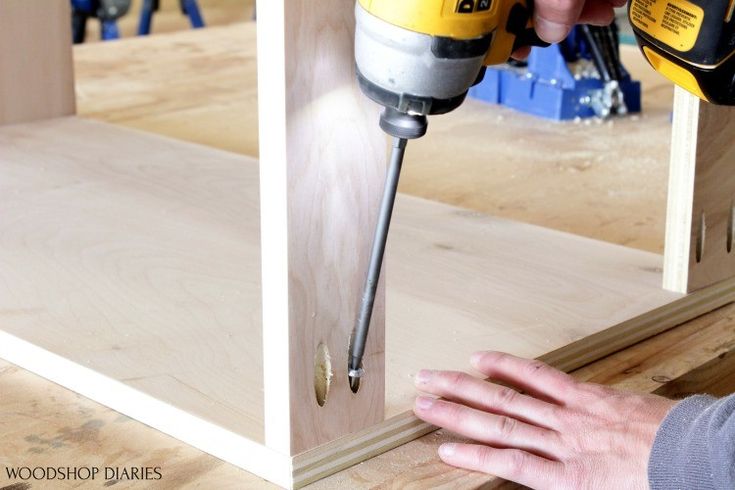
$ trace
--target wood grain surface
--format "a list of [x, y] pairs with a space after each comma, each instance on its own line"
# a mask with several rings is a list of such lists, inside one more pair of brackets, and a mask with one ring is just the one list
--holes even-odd
[[142, 38], [126, 39], [118, 42], [85, 44], [74, 47], [75, 68], [77, 75], [76, 89], [80, 115], [92, 118], [256, 157], [258, 153], [256, 31], [254, 22]]
[[[7, 197], [2, 208], [0, 246], [3, 330], [177, 406], [250, 439], [263, 442], [262, 409], [259, 229], [257, 171], [241, 173], [244, 157], [88, 121], [71, 118], [4, 127], [0, 131], [1, 193]], [[110, 146], [121, 150], [110, 154]]]
[[[260, 199], [263, 284], [263, 360], [266, 445], [291, 456], [376, 424], [384, 419], [385, 395], [385, 278], [377, 290], [363, 364], [367, 374], [356, 394], [351, 391], [347, 374], [349, 345], [362, 295], [387, 164], [384, 134], [376, 124], [378, 109], [360, 93], [354, 73], [354, 4], [340, 0], [272, 0], [260, 4], [258, 22], [260, 118]], [[325, 399], [320, 407], [315, 392], [320, 385]], [[252, 193], [258, 190], [244, 184], [241, 192]]]
[[677, 87], [674, 105], [674, 123], [667, 218], [664, 282], [665, 288], [678, 292], [689, 292], [732, 277], [735, 273], [735, 179], [732, 172], [732, 165], [735, 160], [735, 147], [732, 143], [731, 128], [735, 128], [735, 108], [710, 104]]

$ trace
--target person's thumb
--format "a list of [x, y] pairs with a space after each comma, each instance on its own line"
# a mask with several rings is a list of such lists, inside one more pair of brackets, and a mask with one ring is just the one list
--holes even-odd
[[536, 0], [534, 4], [534, 27], [539, 37], [545, 41], [551, 43], [557, 43], [566, 38], [572, 28], [576, 23], [582, 10], [584, 4], [584, 0]]

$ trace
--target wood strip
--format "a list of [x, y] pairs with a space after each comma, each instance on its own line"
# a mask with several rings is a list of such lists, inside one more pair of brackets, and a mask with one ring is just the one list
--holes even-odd
[[[260, 188], [262, 221], [265, 408], [266, 444], [285, 454], [295, 454], [377, 423], [383, 419], [385, 386], [384, 285], [379, 286], [364, 363], [366, 375], [357, 395], [350, 390], [347, 374], [347, 347], [357, 316], [385, 172], [385, 138], [378, 126], [377, 107], [360, 94], [354, 75], [354, 3], [341, 0], [275, 0], [259, 4], [258, 20], [261, 182]], [[315, 393], [315, 383], [329, 386], [324, 405], [319, 407]], [[320, 345], [330, 366], [315, 367]]]
[[18, 123], [70, 115], [75, 113], [75, 103], [70, 24], [70, 4], [68, 0], [0, 0], [0, 125]]
[[376, 426], [369, 428], [358, 433], [330, 443], [293, 458], [293, 488], [300, 488], [330, 475], [359, 463], [435, 430], [436, 428], [419, 420], [407, 413], [390, 419]]
[[735, 276], [735, 178], [732, 171], [732, 163], [735, 159], [735, 146], [732, 142], [731, 128], [735, 128], [735, 108], [709, 104], [679, 88], [675, 92], [666, 239], [664, 278], [664, 288], [674, 291], [686, 293]]

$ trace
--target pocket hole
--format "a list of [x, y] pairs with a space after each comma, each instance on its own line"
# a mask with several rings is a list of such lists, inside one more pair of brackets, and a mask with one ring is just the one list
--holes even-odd
[[696, 262], [700, 263], [702, 259], [705, 245], [706, 225], [705, 213], [703, 211], [700, 216], [699, 226], [697, 235], [696, 246]]
[[314, 364], [314, 386], [316, 399], [319, 406], [323, 407], [327, 400], [333, 375], [330, 355], [327, 346], [321, 342], [317, 348]]

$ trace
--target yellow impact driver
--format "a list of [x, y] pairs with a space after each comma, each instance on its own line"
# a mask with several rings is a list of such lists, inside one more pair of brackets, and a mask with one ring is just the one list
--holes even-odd
[[356, 392], [363, 374], [362, 363], [401, 168], [407, 140], [422, 137], [427, 131], [427, 116], [448, 113], [461, 105], [471, 87], [482, 80], [486, 66], [506, 62], [517, 48], [528, 46], [548, 46], [536, 36], [532, 23], [532, 5], [529, 0], [357, 0], [356, 11], [355, 56], [358, 82], [364, 94], [385, 108], [380, 118], [380, 127], [394, 139], [393, 149], [374, 238], [364, 291], [350, 345], [348, 372], [352, 389]]
[[735, 25], [733, 18], [735, 0], [631, 0], [628, 9], [629, 17], [639, 45], [646, 58], [655, 69], [681, 87], [709, 102], [724, 105], [735, 105]]

